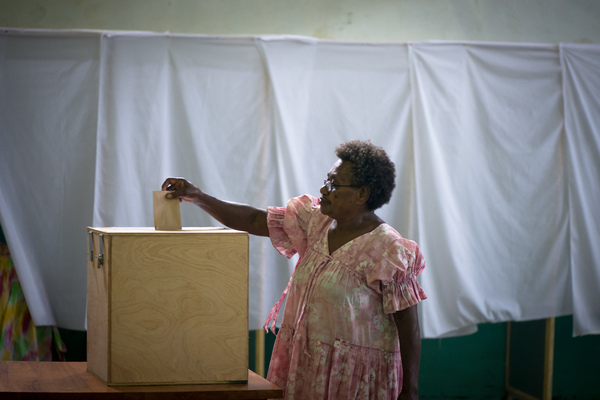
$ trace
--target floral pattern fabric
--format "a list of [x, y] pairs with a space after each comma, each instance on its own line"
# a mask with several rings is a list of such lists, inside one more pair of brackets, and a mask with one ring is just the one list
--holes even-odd
[[7, 246], [0, 241], [0, 339], [2, 346], [1, 361], [52, 361], [52, 347], [54, 343], [59, 360], [63, 360], [66, 349], [61, 339], [57, 327], [49, 326], [35, 327], [33, 322]]
[[285, 208], [269, 207], [267, 217], [271, 241], [279, 252], [288, 257], [299, 254], [299, 261], [279, 303], [272, 310], [265, 327], [270, 323], [274, 326], [282, 301], [287, 297], [282, 323], [274, 347], [267, 379], [284, 389], [284, 398], [289, 400], [348, 399], [396, 399], [402, 387], [402, 366], [397, 329], [392, 314], [416, 304], [427, 297], [416, 279], [424, 267], [424, 259], [416, 243], [405, 239], [389, 225], [383, 224], [372, 231], [356, 238], [330, 254], [326, 235], [333, 220], [321, 213], [317, 198], [306, 195], [290, 200]]

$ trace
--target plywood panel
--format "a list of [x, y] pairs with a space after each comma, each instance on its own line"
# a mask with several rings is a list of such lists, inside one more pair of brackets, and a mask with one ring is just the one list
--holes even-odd
[[272, 399], [282, 398], [282, 390], [249, 370], [247, 384], [187, 385], [149, 386], [109, 387], [86, 372], [86, 362], [39, 362], [17, 361], [1, 361], [0, 366], [0, 399], [42, 399], [47, 400], [56, 399], [60, 400], [71, 399], [81, 400], [88, 399], [131, 399], [180, 400], [184, 399], [204, 400], [227, 399], [231, 400]]
[[172, 384], [247, 381], [248, 365], [248, 237], [246, 233], [224, 230], [210, 230], [184, 233], [136, 230], [128, 234], [120, 230], [102, 228], [105, 236], [110, 236], [110, 262], [109, 327], [109, 383], [114, 385], [125, 384]]
[[108, 261], [103, 265], [99, 265], [98, 257], [99, 251], [99, 234], [93, 235], [92, 249], [90, 249], [88, 243], [88, 254], [92, 253], [93, 259], [88, 258], [87, 269], [87, 289], [88, 293], [87, 312], [87, 358], [91, 373], [104, 381], [109, 381], [108, 371], [109, 341], [109, 274]]

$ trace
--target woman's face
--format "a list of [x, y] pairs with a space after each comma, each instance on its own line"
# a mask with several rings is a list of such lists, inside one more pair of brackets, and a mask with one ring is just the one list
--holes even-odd
[[357, 187], [353, 186], [352, 163], [346, 161], [338, 160], [333, 166], [327, 175], [327, 179], [332, 185], [332, 190], [330, 193], [324, 184], [320, 191], [321, 195], [320, 203], [321, 207], [321, 213], [335, 219], [349, 215], [348, 211], [354, 211], [357, 206], [356, 201], [356, 193]]

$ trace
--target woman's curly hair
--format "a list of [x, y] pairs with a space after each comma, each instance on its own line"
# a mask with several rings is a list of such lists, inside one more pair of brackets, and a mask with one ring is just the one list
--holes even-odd
[[341, 144], [335, 149], [336, 155], [343, 161], [352, 162], [353, 184], [360, 186], [367, 186], [370, 191], [370, 196], [367, 202], [367, 207], [371, 210], [375, 210], [386, 204], [390, 201], [391, 195], [395, 187], [395, 165], [389, 158], [384, 149], [374, 145], [369, 141], [363, 141], [356, 140]]

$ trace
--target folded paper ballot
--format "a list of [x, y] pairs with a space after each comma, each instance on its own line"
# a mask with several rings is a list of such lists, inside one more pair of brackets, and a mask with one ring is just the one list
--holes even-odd
[[180, 210], [180, 203], [178, 199], [168, 199], [165, 197], [168, 191], [153, 191], [154, 219], [154, 225], [156, 230], [163, 230], [167, 231], [180, 230], [182, 229]]

